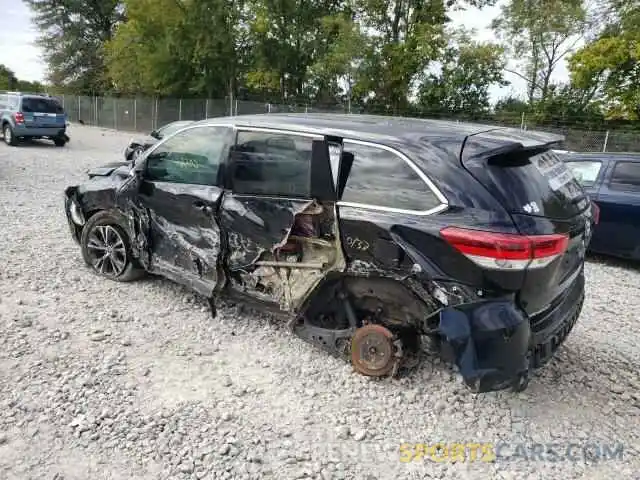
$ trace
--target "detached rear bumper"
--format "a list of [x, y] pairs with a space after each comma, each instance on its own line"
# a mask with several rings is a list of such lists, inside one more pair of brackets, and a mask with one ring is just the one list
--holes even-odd
[[528, 379], [533, 370], [544, 366], [552, 357], [574, 327], [581, 312], [584, 296], [584, 275], [581, 271], [572, 286], [543, 313], [530, 318], [510, 300], [495, 300], [473, 305], [464, 305], [447, 308], [440, 313], [440, 331], [444, 341], [445, 350], [458, 367], [466, 385], [474, 392], [479, 393], [506, 389], [511, 387], [520, 388], [524, 379]]

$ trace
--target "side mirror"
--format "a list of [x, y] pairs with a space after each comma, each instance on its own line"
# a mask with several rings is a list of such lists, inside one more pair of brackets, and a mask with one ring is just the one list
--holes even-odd
[[314, 140], [312, 143], [312, 151], [310, 175], [311, 191], [311, 196], [319, 201], [336, 201], [337, 199], [331, 167], [329, 145], [327, 141], [323, 140]]
[[158, 140], [162, 139], [157, 130], [153, 130], [150, 134], [150, 136]]

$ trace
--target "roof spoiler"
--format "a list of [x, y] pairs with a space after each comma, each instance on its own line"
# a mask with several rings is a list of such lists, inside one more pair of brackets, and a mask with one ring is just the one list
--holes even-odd
[[[479, 158], [487, 158], [507, 153], [518, 151], [542, 151], [556, 148], [566, 141], [564, 136], [542, 132], [529, 131], [525, 132], [517, 129], [501, 128], [494, 128], [469, 135], [465, 137], [461, 145], [459, 158], [461, 162]], [[474, 140], [476, 136], [480, 141], [475, 143], [479, 144], [483, 136], [486, 136], [487, 143], [486, 148], [480, 148], [479, 145], [474, 148], [466, 148], [470, 140]], [[491, 144], [495, 145], [492, 149]]]

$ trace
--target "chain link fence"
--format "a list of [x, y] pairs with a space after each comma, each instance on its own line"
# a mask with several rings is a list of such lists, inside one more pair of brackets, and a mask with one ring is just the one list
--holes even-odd
[[[217, 117], [250, 114], [279, 113], [349, 113], [348, 109], [339, 107], [327, 108], [310, 105], [284, 105], [247, 101], [229, 98], [221, 99], [177, 98], [160, 98], [138, 97], [134, 98], [61, 95], [59, 97], [69, 117], [69, 121], [119, 130], [147, 133], [168, 123], [180, 120], [200, 120]], [[528, 124], [523, 116], [510, 124], [523, 129], [540, 130], [565, 135], [565, 149], [579, 151], [600, 151], [619, 152], [640, 151], [640, 132], [634, 132], [614, 130], [607, 131], [583, 130], [572, 128], [553, 128]], [[428, 118], [429, 114], [422, 114], [421, 117]], [[505, 124], [496, 120], [495, 124]], [[359, 113], [369, 113], [364, 110]], [[438, 118], [444, 118], [439, 113]]]

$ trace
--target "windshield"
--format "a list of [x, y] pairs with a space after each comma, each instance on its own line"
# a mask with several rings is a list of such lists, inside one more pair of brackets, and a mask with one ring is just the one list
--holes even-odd
[[175, 122], [167, 125], [163, 127], [157, 131], [159, 138], [162, 138], [172, 134], [190, 124], [192, 122]]

